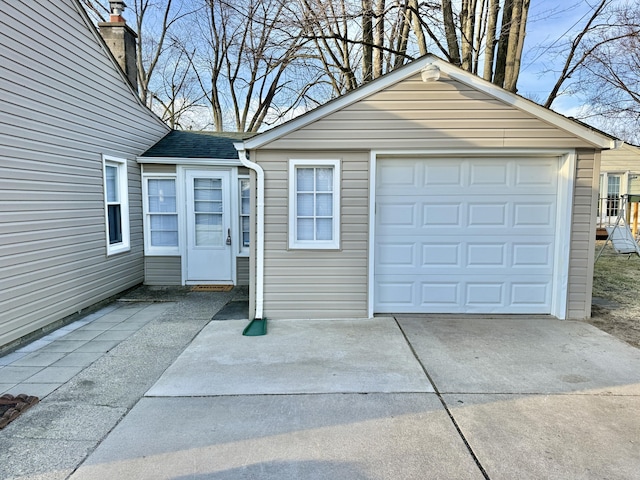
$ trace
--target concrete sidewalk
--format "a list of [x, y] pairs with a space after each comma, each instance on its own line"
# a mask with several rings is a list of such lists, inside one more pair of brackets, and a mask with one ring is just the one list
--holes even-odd
[[[538, 317], [471, 317], [401, 316], [359, 320], [270, 320], [268, 336], [242, 337], [245, 320], [208, 321], [234, 293], [186, 295], [172, 304], [123, 304], [111, 312], [132, 313], [124, 322], [141, 323], [137, 331], [64, 383], [0, 433], [0, 478], [34, 479], [176, 479], [419, 479], [430, 478], [493, 479], [640, 478], [640, 351], [586, 324]], [[142, 324], [139, 315], [153, 316]]]

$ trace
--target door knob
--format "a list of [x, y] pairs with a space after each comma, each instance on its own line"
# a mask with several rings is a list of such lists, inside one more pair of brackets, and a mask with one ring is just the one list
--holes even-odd
[[231, 245], [231, 239], [230, 232], [230, 228], [228, 228], [228, 234], [226, 240], [226, 245]]

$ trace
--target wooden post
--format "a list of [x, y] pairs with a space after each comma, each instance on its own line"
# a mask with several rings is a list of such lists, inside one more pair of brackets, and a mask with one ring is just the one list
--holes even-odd
[[632, 235], [634, 239], [637, 237], [638, 225], [638, 208], [639, 204], [638, 202], [634, 202], [630, 205], [632, 205], [631, 212], [632, 210]]

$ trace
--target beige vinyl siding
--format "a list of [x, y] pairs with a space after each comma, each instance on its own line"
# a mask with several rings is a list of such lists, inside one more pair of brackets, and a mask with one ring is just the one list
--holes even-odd
[[334, 150], [347, 149], [502, 148], [545, 147], [569, 148], [590, 146], [572, 135], [529, 114], [509, 106], [490, 96], [444, 76], [437, 82], [425, 83], [416, 75], [335, 112], [266, 145], [261, 149], [326, 149], [328, 141]]
[[[257, 158], [265, 172], [265, 266], [264, 315], [268, 318], [339, 318], [362, 317], [367, 315], [367, 264], [369, 155], [365, 152], [321, 152], [315, 153], [295, 151], [291, 152], [259, 152]], [[341, 159], [341, 249], [325, 251], [319, 250], [288, 250], [288, 159]]]
[[[138, 101], [85, 21], [75, 2], [68, 0], [54, 1], [0, 2], [0, 312], [0, 347], [143, 281], [142, 207], [140, 169], [134, 159], [167, 133], [167, 128]], [[131, 251], [107, 257], [102, 162], [102, 154], [128, 159], [128, 178]]]
[[147, 256], [144, 260], [144, 283], [147, 285], [182, 285], [181, 261], [181, 257], [177, 256]]
[[245, 286], [249, 285], [250, 279], [250, 266], [249, 257], [236, 257], [236, 285]]
[[567, 307], [567, 319], [580, 319], [590, 318], [593, 278], [593, 265], [595, 245], [595, 211], [597, 199], [598, 177], [600, 153], [596, 153], [592, 150], [577, 150], [576, 177], [573, 198], [574, 203], [572, 217], [571, 242]]

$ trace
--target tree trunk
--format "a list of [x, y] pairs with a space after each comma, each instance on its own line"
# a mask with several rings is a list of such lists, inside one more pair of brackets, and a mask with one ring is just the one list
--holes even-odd
[[442, 10], [445, 32], [447, 42], [449, 61], [456, 66], [461, 66], [460, 51], [456, 33], [456, 28], [453, 16], [453, 12], [451, 0], [442, 0]]
[[512, 16], [514, 0], [505, 0], [500, 35], [495, 62], [495, 67], [493, 83], [503, 88], [505, 77], [505, 70], [507, 54], [507, 50], [509, 39], [509, 32]]
[[496, 42], [496, 35], [497, 21], [499, 10], [499, 0], [489, 0], [487, 28], [486, 34], [483, 78], [486, 80], [491, 81], [493, 76], [493, 70]]
[[509, 37], [506, 56], [505, 69], [504, 88], [512, 92], [516, 92], [516, 85], [519, 73], [521, 54], [524, 41], [526, 22], [526, 17], [528, 13], [529, 0], [515, 0], [513, 4], [512, 19], [509, 31]]
[[384, 49], [383, 51], [385, 36], [385, 16], [384, 16], [386, 4], [386, 0], [378, 0], [376, 4], [375, 17], [376, 18], [374, 34], [374, 43], [376, 47], [373, 52], [373, 78], [378, 78], [383, 74], [384, 54]]
[[410, 13], [412, 21], [412, 26], [416, 39], [420, 55], [426, 55], [428, 52], [425, 35], [421, 25], [419, 13], [419, 8], [417, 0], [410, 0], [409, 5]]
[[372, 22], [373, 12], [373, 0], [362, 0], [362, 43], [363, 47], [362, 58], [362, 69], [363, 83], [367, 83], [373, 79], [373, 26]]

